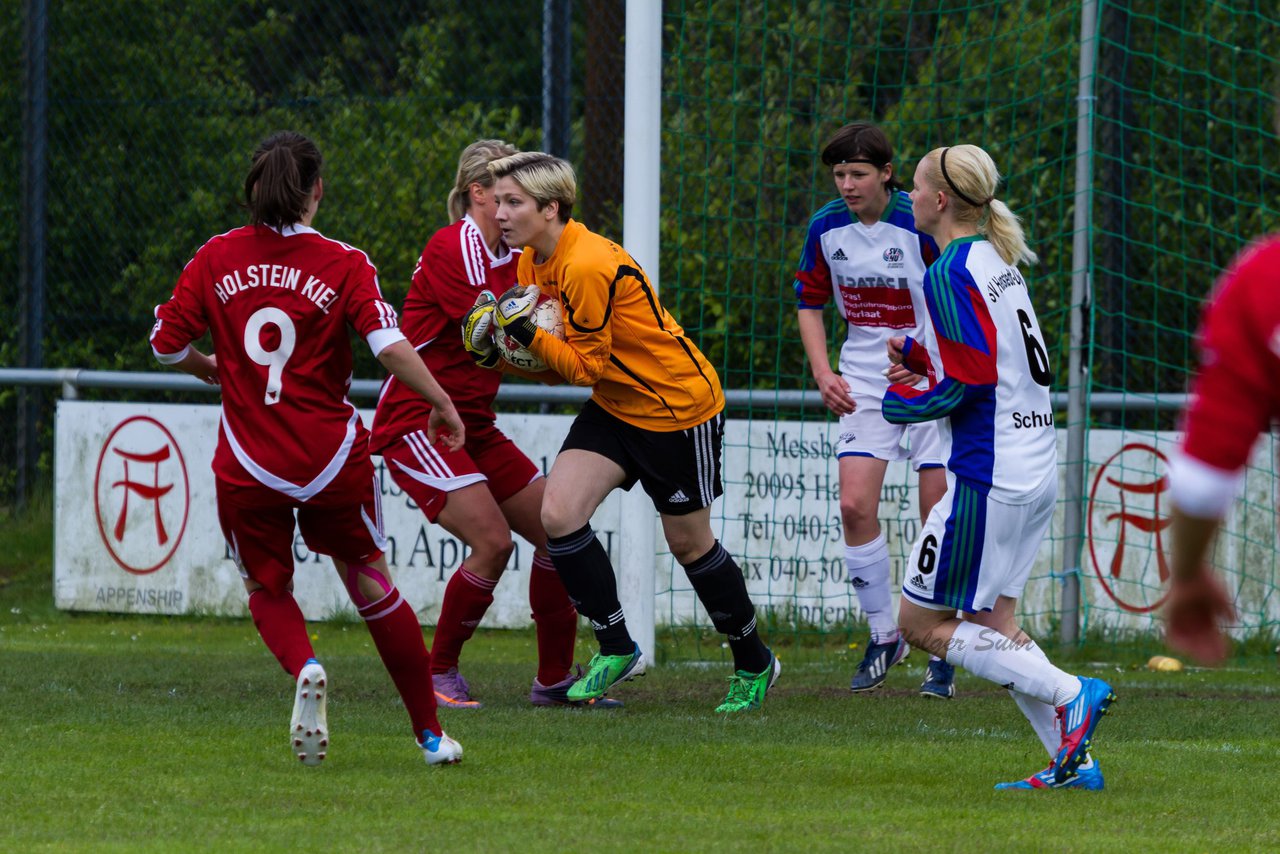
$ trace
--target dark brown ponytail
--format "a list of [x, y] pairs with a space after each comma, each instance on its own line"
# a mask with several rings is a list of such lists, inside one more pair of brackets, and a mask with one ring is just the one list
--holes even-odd
[[322, 158], [318, 148], [309, 138], [292, 131], [279, 131], [270, 136], [260, 144], [254, 154], [251, 168], [245, 180], [246, 207], [250, 210], [251, 224], [281, 228], [301, 221], [306, 211], [312, 189], [320, 175]]

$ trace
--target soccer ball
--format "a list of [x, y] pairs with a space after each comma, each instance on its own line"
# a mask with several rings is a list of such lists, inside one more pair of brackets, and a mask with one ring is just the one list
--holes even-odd
[[[495, 329], [494, 340], [503, 359], [514, 366], [531, 373], [541, 372], [548, 369], [547, 363], [532, 353], [518, 342], [499, 329]], [[545, 331], [560, 340], [565, 340], [562, 304], [557, 298], [545, 295], [540, 297], [531, 315], [532, 322]]]

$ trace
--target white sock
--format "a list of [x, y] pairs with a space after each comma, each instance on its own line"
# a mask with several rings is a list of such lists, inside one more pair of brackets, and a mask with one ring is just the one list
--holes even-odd
[[896, 620], [892, 612], [890, 584], [890, 561], [886, 541], [882, 532], [876, 539], [859, 546], [846, 546], [846, 565], [850, 583], [854, 585], [856, 594], [869, 623], [872, 643], [884, 643], [899, 636]]
[[985, 679], [1038, 700], [1055, 708], [1070, 702], [1079, 694], [1081, 687], [1079, 679], [1051, 664], [1043, 653], [1028, 653], [1025, 648], [996, 631], [967, 621], [960, 621], [948, 646], [946, 656], [949, 662]]
[[1055, 757], [1061, 742], [1061, 733], [1057, 721], [1056, 710], [1051, 706], [1023, 693], [1010, 689], [1009, 694], [1031, 725], [1035, 733], [1048, 753], [1051, 760]]
[[[1061, 733], [1058, 725], [1055, 708], [1032, 697], [1010, 688], [1009, 693], [1032, 727], [1035, 733], [1048, 752], [1051, 759], [1055, 757], [1061, 741]], [[1025, 651], [1047, 662], [1047, 657], [1034, 640], [1028, 639], [1027, 643], [1022, 646]]]

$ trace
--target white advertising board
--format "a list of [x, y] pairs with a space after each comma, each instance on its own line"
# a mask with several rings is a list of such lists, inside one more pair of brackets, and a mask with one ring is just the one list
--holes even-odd
[[[170, 614], [198, 613], [247, 615], [246, 594], [217, 522], [214, 479], [210, 467], [217, 440], [218, 406], [62, 402], [57, 411], [55, 471], [55, 601], [63, 609]], [[464, 560], [463, 545], [439, 526], [429, 523], [388, 474], [377, 456], [388, 561], [398, 587], [417, 610], [423, 624], [435, 624], [447, 580]], [[295, 596], [308, 620], [355, 613], [328, 559], [310, 552], [295, 530]], [[492, 626], [522, 626], [529, 623], [527, 592], [531, 546], [516, 537], [517, 547], [485, 622]], [[498, 420], [537, 464], [550, 464], [568, 426], [569, 417], [531, 415]], [[613, 495], [598, 511], [592, 522], [615, 561], [619, 552], [620, 497]], [[361, 411], [367, 425], [373, 413]]]
[[[242, 615], [247, 612], [243, 588], [218, 527], [211, 462], [217, 437], [218, 406], [62, 401], [56, 417], [55, 596], [58, 607], [71, 610], [173, 614], [196, 613]], [[713, 507], [713, 526], [727, 549], [738, 559], [757, 607], [817, 628], [837, 626], [858, 613], [854, 594], [845, 580], [836, 466], [831, 453], [831, 424], [732, 420], [726, 426], [724, 457], [725, 496]], [[1081, 573], [1088, 625], [1147, 629], [1168, 585], [1162, 533], [1169, 520], [1164, 469], [1175, 435], [1095, 430], [1090, 433], [1085, 515], [1086, 537]], [[1257, 461], [1217, 554], [1239, 591], [1242, 615], [1275, 621], [1280, 615], [1280, 597], [1268, 595], [1276, 583], [1275, 438], [1267, 437], [1257, 450]], [[463, 544], [421, 515], [379, 464], [388, 557], [394, 578], [425, 624], [434, 624], [447, 580], [465, 558]], [[655, 513], [626, 511], [620, 493], [613, 493], [591, 522], [617, 567], [647, 525], [658, 543], [653, 558], [658, 624], [705, 623], [684, 574], [665, 551]], [[906, 463], [892, 463], [882, 493], [880, 515], [893, 562], [895, 589], [919, 526], [916, 480]], [[353, 612], [330, 564], [295, 536], [296, 596], [309, 620]], [[1059, 606], [1062, 557], [1062, 503], [1024, 595], [1024, 614], [1042, 630]], [[499, 416], [499, 425], [543, 470], [552, 461], [572, 418], [565, 415]], [[527, 584], [531, 547], [517, 538], [517, 548], [484, 624], [508, 627], [528, 625]]]

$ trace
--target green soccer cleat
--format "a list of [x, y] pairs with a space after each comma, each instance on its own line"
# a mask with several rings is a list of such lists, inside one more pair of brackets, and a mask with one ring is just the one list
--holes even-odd
[[739, 670], [730, 679], [730, 687], [726, 700], [715, 709], [715, 713], [731, 713], [749, 711], [759, 708], [763, 703], [767, 692], [772, 686], [781, 672], [780, 661], [771, 652], [771, 660], [769, 665], [762, 673], [754, 674]]
[[637, 644], [632, 654], [626, 655], [594, 655], [589, 664], [586, 675], [574, 683], [567, 691], [567, 699], [571, 702], [584, 702], [594, 700], [602, 696], [615, 685], [644, 674], [647, 663]]

